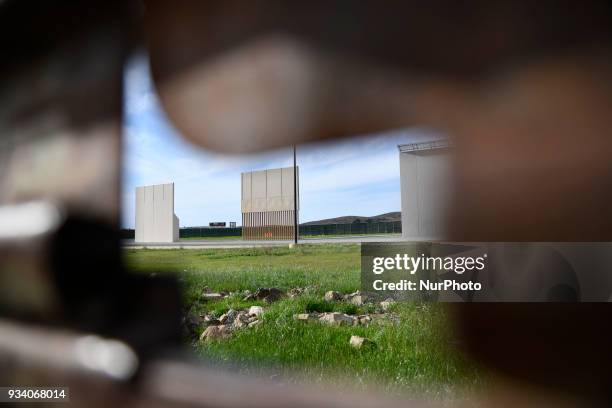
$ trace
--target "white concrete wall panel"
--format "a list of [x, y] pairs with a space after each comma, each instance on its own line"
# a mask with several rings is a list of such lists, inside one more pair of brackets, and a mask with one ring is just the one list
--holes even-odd
[[252, 195], [251, 200], [251, 212], [257, 212], [266, 211], [267, 207], [267, 193], [266, 170], [262, 171], [258, 171], [251, 174], [251, 191]]
[[260, 171], [252, 172], [251, 177], [252, 175], [252, 198], [256, 199], [261, 198], [267, 198], [267, 182], [266, 177], [267, 173], [264, 169], [264, 171]]
[[[293, 167], [270, 169], [266, 170], [242, 173], [241, 178], [242, 182], [241, 191], [241, 209], [243, 213], [261, 212], [270, 211], [287, 211], [294, 210], [294, 192]], [[298, 169], [298, 178], [299, 176], [299, 167]], [[299, 205], [299, 196], [298, 198], [298, 207]]]
[[154, 201], [154, 190], [153, 186], [146, 186], [145, 189], [144, 212], [144, 221], [143, 238], [143, 242], [154, 242], [155, 232], [155, 224]]
[[241, 195], [241, 211], [244, 213], [252, 211], [252, 187], [251, 189], [252, 183], [252, 173], [242, 173], [241, 176], [242, 180], [241, 184], [242, 188]]
[[243, 232], [243, 239], [289, 239], [293, 238], [294, 208], [294, 174], [293, 167], [273, 169], [242, 173], [241, 201]]
[[136, 188], [136, 203], [135, 242], [172, 242], [178, 240], [178, 229], [179, 223], [178, 219], [174, 214], [174, 183], [139, 187]]
[[400, 174], [401, 196], [401, 209], [402, 235], [405, 237], [417, 237], [419, 234], [419, 203], [417, 177], [417, 155], [406, 153], [400, 153]]
[[402, 215], [402, 236], [408, 239], [445, 239], [446, 235], [445, 231], [447, 207], [452, 186], [451, 175], [451, 149], [434, 149], [430, 150], [400, 153], [400, 168]]
[[[285, 211], [294, 209], [294, 186], [293, 171], [293, 167], [281, 168], [282, 188], [282, 193], [281, 204], [280, 208]], [[299, 205], [299, 196], [298, 198], [298, 207]], [[299, 176], [299, 169], [298, 174]], [[299, 188], [298, 191], [299, 194]]]
[[179, 240], [179, 219], [174, 213], [173, 216], [173, 241], [175, 241], [175, 242]]
[[144, 238], [144, 207], [145, 187], [137, 187], [135, 195], [136, 200], [135, 211], [136, 218], [135, 223], [135, 242], [142, 242]]
[[280, 198], [282, 195], [282, 169], [272, 169], [267, 171], [266, 173], [267, 191], [267, 195], [269, 198], [276, 197]]
[[164, 236], [164, 232], [167, 228], [168, 221], [167, 216], [169, 214], [164, 214], [165, 205], [164, 201], [163, 192], [163, 185], [157, 185], [152, 187], [153, 193], [153, 217], [154, 221], [153, 226], [153, 241], [157, 242]]
[[[293, 200], [294, 179], [293, 181], [293, 167], [281, 168], [282, 180], [282, 193], [283, 197], [291, 197]], [[299, 176], [299, 170], [298, 173]]]
[[278, 211], [282, 210], [283, 201], [282, 200], [282, 169], [273, 169], [267, 171], [267, 203], [266, 203], [268, 211]]

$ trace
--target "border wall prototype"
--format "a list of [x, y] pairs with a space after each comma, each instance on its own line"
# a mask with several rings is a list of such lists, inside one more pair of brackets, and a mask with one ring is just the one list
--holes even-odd
[[136, 204], [135, 211], [136, 215], [135, 230], [135, 242], [161, 243], [162, 242], [175, 242], [179, 240], [179, 219], [174, 213], [174, 183], [136, 187]]
[[444, 240], [448, 234], [444, 227], [447, 223], [446, 214], [452, 186], [451, 164], [453, 147], [446, 139], [435, 141], [398, 145], [400, 161], [402, 237], [409, 240]]
[[[288, 167], [241, 173], [241, 182], [242, 237], [246, 240], [289, 240], [294, 238], [294, 167]], [[297, 207], [299, 216], [299, 167], [297, 173]]]

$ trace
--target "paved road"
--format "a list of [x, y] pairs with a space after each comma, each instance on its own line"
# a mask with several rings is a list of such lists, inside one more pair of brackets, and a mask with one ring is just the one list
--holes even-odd
[[[142, 249], [142, 248], [161, 249], [179, 248], [190, 249], [213, 248], [243, 248], [267, 246], [285, 246], [289, 244], [289, 241], [246, 241], [239, 239], [237, 240], [187, 240], [171, 243], [149, 243], [144, 245], [141, 243], [136, 243], [132, 240], [123, 240], [121, 245], [125, 248]], [[395, 242], [402, 241], [401, 235], [397, 234], [386, 234], [384, 235], [352, 236], [317, 238], [304, 238], [297, 241], [301, 244], [318, 244], [341, 243], [381, 242]]]

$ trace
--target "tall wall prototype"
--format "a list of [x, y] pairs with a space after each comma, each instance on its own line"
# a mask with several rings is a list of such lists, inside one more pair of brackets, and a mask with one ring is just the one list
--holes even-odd
[[[243, 239], [264, 239], [275, 240], [292, 239], [294, 235], [294, 171], [292, 167], [241, 173], [241, 203], [243, 234]], [[299, 167], [297, 173], [298, 212], [299, 216]]]
[[136, 187], [136, 204], [135, 241], [152, 243], [163, 242], [174, 242], [179, 240], [179, 220], [174, 213], [174, 183]]
[[441, 240], [446, 238], [446, 231], [445, 231], [447, 207], [452, 186], [451, 175], [451, 168], [452, 148], [443, 143], [437, 145], [425, 144], [410, 147], [414, 150], [402, 151], [404, 146], [400, 146], [400, 167], [402, 236], [407, 239], [422, 240]]

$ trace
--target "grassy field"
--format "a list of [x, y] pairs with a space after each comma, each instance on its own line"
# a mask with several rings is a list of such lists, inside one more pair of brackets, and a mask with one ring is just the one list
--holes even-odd
[[[147, 273], [158, 272], [178, 273], [184, 285], [185, 302], [197, 305], [200, 313], [211, 313], [218, 316], [230, 308], [243, 309], [253, 305], [263, 305], [265, 312], [261, 326], [235, 332], [230, 339], [194, 344], [196, 351], [203, 357], [215, 362], [226, 363], [250, 373], [270, 373], [291, 379], [303, 378], [316, 382], [341, 382], [347, 379], [360, 386], [375, 384], [391, 392], [415, 391], [442, 398], [452, 398], [464, 390], [472, 390], [481, 385], [481, 377], [475, 368], [466, 363], [453, 349], [453, 341], [445, 323], [446, 315], [440, 304], [397, 303], [390, 311], [399, 318], [395, 323], [386, 320], [367, 326], [329, 327], [316, 322], [300, 322], [293, 319], [294, 313], [340, 311], [350, 314], [374, 313], [375, 305], [356, 306], [347, 302], [323, 302], [325, 291], [332, 290], [348, 293], [359, 289], [359, 245], [302, 245], [292, 250], [286, 247], [242, 249], [173, 250], [125, 250], [125, 257], [130, 270]], [[287, 298], [269, 305], [259, 301], [243, 301], [241, 291], [253, 291], [261, 287], [275, 287], [286, 291], [293, 288], [309, 288], [308, 294], [293, 299]], [[198, 305], [197, 299], [205, 285], [215, 291], [239, 292], [222, 300]], [[376, 342], [376, 347], [357, 350], [348, 345], [351, 334], [366, 337]]]

